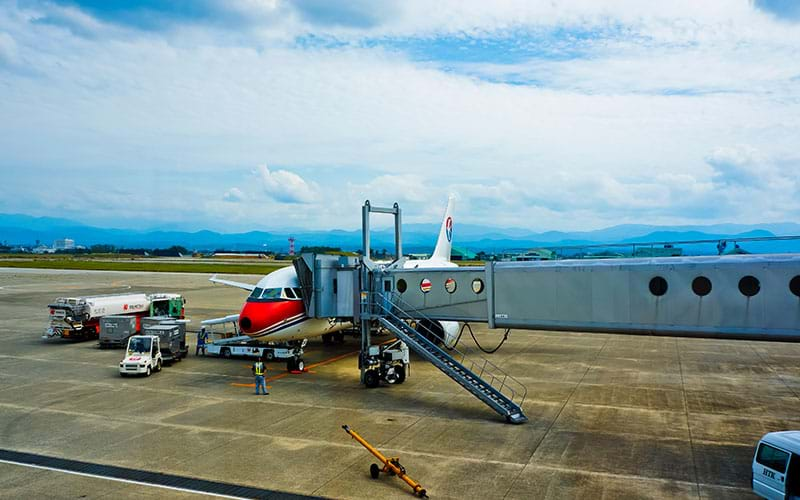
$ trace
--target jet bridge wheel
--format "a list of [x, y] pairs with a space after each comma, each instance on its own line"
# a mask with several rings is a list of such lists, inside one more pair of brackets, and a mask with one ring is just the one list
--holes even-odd
[[365, 378], [365, 384], [367, 388], [374, 388], [379, 386], [380, 380], [380, 376], [377, 369], [371, 369], [366, 371], [364, 376]]

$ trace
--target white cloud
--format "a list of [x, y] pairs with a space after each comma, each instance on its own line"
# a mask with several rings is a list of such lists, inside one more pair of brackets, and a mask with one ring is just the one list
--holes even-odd
[[278, 170], [271, 172], [266, 165], [259, 165], [256, 172], [259, 176], [265, 192], [272, 198], [277, 201], [289, 203], [311, 203], [318, 199], [318, 189], [316, 185], [308, 183], [301, 177], [295, 173], [284, 170]]
[[[254, 226], [358, 227], [358, 209], [365, 198], [380, 206], [400, 200], [409, 221], [435, 221], [451, 188], [464, 196], [458, 212], [468, 221], [521, 226], [587, 228], [624, 222], [718, 221], [743, 216], [796, 219], [797, 184], [778, 159], [792, 158], [800, 132], [799, 32], [740, 1], [606, 2], [583, 0], [574, 2], [443, 2], [432, 10], [427, 2], [400, 2], [393, 16], [349, 26], [288, 13], [286, 3], [263, 3], [262, 19], [245, 34], [193, 25], [143, 32], [108, 25], [74, 9], [0, 7], [0, 58], [9, 53], [37, 71], [35, 77], [0, 70], [3, 105], [0, 109], [0, 163], [9, 184], [31, 171], [40, 177], [61, 169], [114, 170], [146, 192], [161, 170], [177, 170], [200, 192], [181, 191], [183, 204], [206, 198], [194, 216]], [[454, 71], [438, 60], [419, 62], [384, 39], [408, 36], [435, 49], [442, 35], [495, 37], [550, 36], [563, 27], [585, 37], [557, 40], [568, 48], [578, 45], [588, 53], [566, 61], [535, 59], [512, 64], [463, 64]], [[334, 48], [297, 48], [293, 37], [306, 33], [335, 37]], [[258, 168], [257, 183], [243, 184], [241, 165], [255, 165], [265, 157], [281, 169]], [[716, 146], [748, 143], [763, 159], [739, 159]], [[515, 73], [533, 85], [494, 83], [484, 79]], [[34, 188], [19, 193], [19, 211], [41, 194]], [[752, 195], [750, 204], [736, 206], [744, 190]], [[220, 186], [241, 186], [239, 194], [230, 189], [220, 200]], [[246, 197], [248, 210], [230, 203]], [[672, 88], [679, 95], [661, 95]]]
[[17, 63], [18, 57], [17, 46], [13, 37], [7, 33], [0, 32], [0, 64], [7, 64], [12, 65]]
[[223, 200], [226, 201], [236, 203], [241, 202], [246, 200], [246, 196], [244, 194], [238, 187], [233, 187], [225, 191], [223, 195]]

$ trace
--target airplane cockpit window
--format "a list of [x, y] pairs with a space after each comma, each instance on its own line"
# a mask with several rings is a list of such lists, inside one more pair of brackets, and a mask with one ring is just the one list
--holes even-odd
[[292, 299], [296, 299], [295, 295], [292, 289], [290, 288], [284, 288], [284, 293], [287, 298]]
[[263, 289], [261, 288], [255, 287], [250, 296], [252, 298], [260, 298], [263, 291]]
[[303, 295], [302, 292], [302, 288], [295, 288], [293, 289], [295, 294], [298, 299], [302, 299]]
[[263, 299], [278, 299], [282, 298], [282, 288], [269, 288], [264, 290], [260, 297]]

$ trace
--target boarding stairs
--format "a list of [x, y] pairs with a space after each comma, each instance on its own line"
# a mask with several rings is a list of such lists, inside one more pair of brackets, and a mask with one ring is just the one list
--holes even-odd
[[[520, 424], [528, 421], [521, 408], [527, 393], [525, 386], [489, 361], [479, 356], [471, 358], [456, 349], [448, 347], [449, 353], [436, 344], [440, 342], [442, 346], [446, 346], [445, 340], [437, 333], [421, 325], [432, 323], [421, 313], [405, 303], [405, 308], [401, 307], [404, 303], [398, 294], [384, 295], [376, 292], [373, 304], [377, 310], [379, 323], [415, 352], [428, 361], [511, 423]], [[409, 320], [417, 323], [417, 329], [410, 327]], [[437, 343], [431, 341], [432, 337]]]

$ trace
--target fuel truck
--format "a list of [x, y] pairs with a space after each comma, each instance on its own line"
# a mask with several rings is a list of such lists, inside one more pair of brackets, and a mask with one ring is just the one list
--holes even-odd
[[100, 320], [107, 316], [132, 316], [136, 318], [136, 332], [141, 330], [140, 318], [152, 316], [167, 316], [179, 319], [184, 317], [185, 300], [180, 294], [162, 293], [128, 293], [122, 294], [75, 297], [60, 297], [49, 305], [49, 325], [43, 338], [59, 337], [78, 340], [98, 339], [100, 331]]

